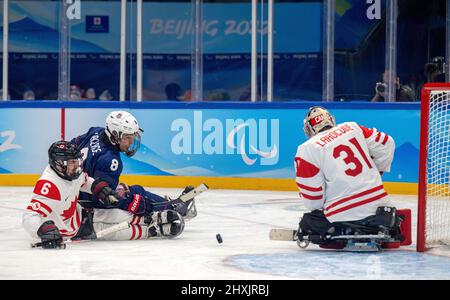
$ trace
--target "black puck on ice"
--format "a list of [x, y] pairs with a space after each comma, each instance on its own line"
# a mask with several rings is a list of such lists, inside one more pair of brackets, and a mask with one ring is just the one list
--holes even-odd
[[218, 243], [220, 244], [224, 241], [223, 240], [220, 234], [217, 234], [216, 237]]

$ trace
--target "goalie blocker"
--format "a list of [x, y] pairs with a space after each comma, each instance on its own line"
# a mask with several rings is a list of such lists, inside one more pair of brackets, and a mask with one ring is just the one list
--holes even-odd
[[411, 245], [412, 241], [411, 236], [411, 212], [409, 209], [397, 210], [392, 207], [379, 207], [375, 216], [371, 216], [360, 221], [348, 222], [341, 222], [329, 223], [323, 215], [322, 211], [314, 211], [305, 215], [300, 222], [299, 230], [277, 229], [271, 229], [270, 234], [270, 240], [292, 241], [296, 241], [300, 248], [306, 248], [310, 243], [317, 244], [322, 248], [327, 249], [335, 249], [347, 251], [366, 252], [378, 251], [382, 249], [391, 249]]

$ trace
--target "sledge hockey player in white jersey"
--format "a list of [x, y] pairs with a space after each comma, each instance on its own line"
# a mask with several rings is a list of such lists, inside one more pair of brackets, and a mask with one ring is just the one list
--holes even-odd
[[[65, 240], [75, 237], [79, 232], [84, 222], [82, 209], [78, 202], [78, 195], [80, 191], [92, 193], [108, 206], [119, 201], [110, 187], [101, 179], [95, 180], [82, 171], [81, 163], [82, 153], [72, 144], [61, 140], [51, 145], [49, 152], [49, 163], [34, 188], [32, 200], [23, 216], [23, 225], [26, 231], [36, 240], [40, 240], [39, 245], [45, 248], [62, 248]], [[100, 209], [94, 210], [93, 221], [84, 227], [91, 227], [89, 235], [104, 229], [112, 224], [129, 221], [130, 227], [110, 235], [106, 238], [113, 240], [122, 240], [137, 239], [160, 236], [167, 236], [171, 237], [179, 235], [184, 230], [184, 221], [178, 213], [172, 210], [158, 211], [138, 218], [136, 215], [120, 209], [111, 209], [107, 210]]]
[[382, 184], [381, 173], [390, 171], [395, 149], [395, 143], [392, 137], [375, 129], [367, 128], [354, 122], [348, 122], [336, 125], [334, 117], [325, 109], [321, 107], [311, 107], [304, 120], [304, 131], [308, 140], [298, 147], [295, 159], [296, 175], [296, 182], [300, 192], [300, 196], [304, 204], [312, 212], [304, 214], [300, 222], [297, 234], [299, 246], [302, 242], [318, 244], [323, 248], [330, 248], [341, 249], [347, 246], [348, 239], [332, 239], [337, 236], [361, 235], [376, 235], [382, 232], [388, 234], [393, 239], [383, 240], [385, 246], [404, 241], [405, 237], [401, 231], [401, 223], [406, 217], [392, 206]]

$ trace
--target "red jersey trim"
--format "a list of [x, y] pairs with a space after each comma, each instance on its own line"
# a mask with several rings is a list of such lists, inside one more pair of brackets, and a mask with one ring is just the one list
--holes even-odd
[[374, 130], [369, 128], [363, 127], [365, 126], [358, 125], [362, 131], [365, 139], [367, 139], [371, 136], [372, 136]]
[[297, 176], [303, 178], [310, 178], [315, 176], [319, 173], [320, 169], [311, 163], [305, 160], [300, 157], [296, 157], [295, 159], [297, 170]]
[[27, 209], [31, 211], [35, 212], [39, 214], [44, 218], [48, 217], [47, 216], [43, 211], [39, 210], [35, 210], [32, 206], [28, 206]]
[[323, 195], [316, 196], [312, 196], [304, 193], [301, 193], [301, 196], [306, 199], [311, 200], [321, 200], [323, 199]]
[[[39, 204], [40, 208], [45, 208], [43, 209], [47, 210], [48, 214], [50, 214], [54, 211], [49, 206], [38, 200], [34, 199], [32, 199], [31, 204], [35, 203]], [[33, 206], [32, 204], [31, 206]]]
[[327, 210], [327, 211], [331, 209], [348, 201], [365, 196], [366, 195], [376, 192], [380, 190], [383, 190], [383, 185], [381, 185], [376, 187], [359, 193], [342, 199], [335, 202], [329, 206], [324, 209]]
[[365, 200], [357, 202], [339, 209], [329, 213], [325, 214], [325, 215], [327, 218], [339, 213], [341, 213], [360, 206], [370, 203], [383, 198], [387, 196], [387, 195], [386, 191], [385, 193], [381, 194]]
[[302, 184], [296, 182], [297, 186], [301, 189], [306, 190], [312, 192], [318, 192], [323, 191], [323, 188], [321, 187], [313, 187]]
[[131, 225], [132, 232], [132, 236], [131, 236], [130, 240], [133, 240], [136, 234], [136, 230], [134, 225]]

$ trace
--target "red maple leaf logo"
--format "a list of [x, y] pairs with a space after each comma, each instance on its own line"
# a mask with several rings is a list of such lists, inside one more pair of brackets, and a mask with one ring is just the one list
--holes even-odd
[[69, 220], [70, 218], [74, 217], [76, 209], [76, 206], [78, 201], [78, 197], [76, 196], [74, 200], [75, 201], [72, 201], [71, 205], [67, 210], [63, 211], [64, 212], [60, 215], [63, 217], [63, 221]]

